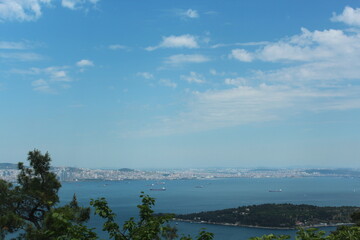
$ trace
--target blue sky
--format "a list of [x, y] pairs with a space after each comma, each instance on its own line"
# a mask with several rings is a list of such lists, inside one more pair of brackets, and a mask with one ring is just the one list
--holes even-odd
[[16, 162], [25, 160], [27, 152], [35, 148], [51, 153], [54, 165], [98, 168], [127, 167], [137, 168], [201, 167], [360, 167], [360, 1], [321, 0], [317, 1], [261, 0], [227, 1], [213, 0], [209, 1], [191, 0], [172, 1], [64, 0], [0, 0], [0, 149], [2, 162]]

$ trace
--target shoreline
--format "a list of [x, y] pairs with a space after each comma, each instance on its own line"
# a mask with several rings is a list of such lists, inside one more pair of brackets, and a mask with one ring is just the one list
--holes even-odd
[[256, 228], [261, 229], [280, 230], [295, 230], [299, 228], [303, 228], [306, 229], [310, 228], [329, 227], [336, 227], [340, 226], [353, 225], [353, 223], [347, 223], [327, 224], [328, 225], [317, 224], [308, 226], [288, 227], [267, 227], [263, 226], [247, 225], [242, 224], [222, 223], [201, 221], [197, 221], [181, 219], [173, 218], [172, 221], [175, 222], [175, 221], [182, 222], [192, 223], [199, 224], [209, 224], [213, 225], [230, 226], [237, 227]]

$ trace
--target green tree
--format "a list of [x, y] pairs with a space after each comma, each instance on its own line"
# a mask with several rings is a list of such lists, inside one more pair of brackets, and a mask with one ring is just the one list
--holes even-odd
[[325, 231], [319, 231], [318, 229], [314, 228], [311, 228], [307, 229], [299, 229], [299, 231], [297, 233], [296, 240], [322, 240], [326, 239], [325, 235]]
[[351, 218], [352, 222], [356, 224], [358, 226], [360, 226], [360, 211], [355, 211], [351, 216]]
[[79, 207], [75, 197], [71, 203], [62, 207], [55, 208], [55, 205], [59, 202], [58, 191], [61, 185], [54, 173], [50, 171], [50, 165], [51, 159], [48, 153], [42, 154], [38, 149], [33, 151], [29, 151], [27, 160], [30, 162], [30, 167], [25, 167], [23, 163], [18, 163], [18, 168], [20, 172], [18, 176], [18, 185], [14, 187], [13, 185], [2, 180], [0, 182], [0, 235], [3, 239], [7, 233], [13, 233], [20, 229], [24, 230], [18, 237], [25, 239], [54, 239], [68, 233], [69, 227], [76, 226], [79, 228], [83, 227], [82, 223], [86, 222], [89, 218], [91, 209]]
[[[139, 214], [139, 219], [137, 222], [133, 217], [126, 221], [121, 230], [119, 225], [115, 222], [116, 214], [109, 208], [105, 198], [100, 198], [96, 200], [91, 200], [90, 204], [95, 208], [95, 213], [105, 220], [102, 230], [108, 232], [110, 239], [119, 240], [158, 240], [162, 238], [169, 239], [174, 239], [178, 237], [176, 229], [168, 225], [163, 225], [169, 222], [174, 216], [168, 214], [162, 215], [155, 215], [152, 209], [155, 204], [155, 199], [143, 193], [140, 196], [142, 204], [138, 204]], [[211, 233], [202, 230], [197, 237], [196, 240], [212, 240], [214, 235]], [[189, 237], [182, 237], [181, 240], [193, 240]]]
[[252, 240], [283, 240], [290, 239], [290, 236], [286, 235], [281, 235], [279, 236], [272, 234], [268, 235], [264, 235], [260, 237], [253, 237], [249, 239]]
[[330, 234], [328, 239], [331, 240], [359, 240], [360, 238], [360, 227], [358, 226], [339, 226], [336, 230]]
[[17, 231], [22, 227], [24, 223], [23, 219], [18, 216], [15, 212], [16, 202], [17, 197], [14, 190], [13, 189], [13, 185], [3, 180], [0, 180], [0, 239], [4, 239], [6, 234], [11, 233], [13, 233]]
[[21, 199], [18, 199], [16, 209], [15, 208], [16, 214], [26, 221], [28, 227], [34, 227], [39, 230], [43, 227], [45, 215], [55, 204], [59, 202], [58, 191], [61, 186], [54, 173], [50, 172], [50, 163], [51, 159], [48, 153], [42, 155], [40, 151], [35, 149], [35, 150], [28, 153], [28, 159], [31, 167], [25, 167], [23, 163], [19, 163], [18, 166], [20, 173], [18, 176], [18, 184], [20, 185], [15, 187], [15, 191]]

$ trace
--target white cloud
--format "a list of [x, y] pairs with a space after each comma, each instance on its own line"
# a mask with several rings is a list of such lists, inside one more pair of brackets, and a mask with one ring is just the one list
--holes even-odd
[[66, 72], [64, 71], [57, 71], [54, 73], [54, 77], [57, 78], [65, 78], [66, 76]]
[[25, 70], [13, 69], [10, 73], [28, 75], [27, 78], [29, 79], [36, 78], [31, 83], [33, 90], [45, 93], [56, 93], [59, 88], [65, 89], [70, 87], [69, 83], [74, 80], [69, 76], [69, 70], [72, 70], [67, 66], [50, 66], [52, 67], [40, 68], [35, 68], [35, 67]]
[[0, 22], [7, 21], [33, 21], [39, 18], [42, 14], [41, 8], [43, 5], [47, 5], [52, 1], [50, 0], [4, 0], [0, 2]]
[[[227, 124], [234, 125], [255, 121], [261, 121], [282, 118], [284, 113], [282, 110], [290, 111], [287, 113], [303, 111], [313, 111], [326, 110], [352, 98], [360, 96], [360, 92], [356, 92], [360, 88], [355, 89], [345, 86], [342, 87], [338, 86], [331, 89], [321, 89], [297, 87], [291, 87], [284, 85], [272, 85], [261, 84], [253, 87], [249, 86], [241, 86], [227, 90], [209, 91], [203, 93], [199, 93], [195, 96], [196, 100], [193, 103], [191, 114], [200, 115], [205, 121], [210, 121], [214, 124], [227, 125]], [[335, 101], [327, 101], [332, 98]]]
[[107, 47], [111, 50], [124, 50], [129, 48], [123, 45], [117, 44], [112, 44], [114, 45], [110, 45]]
[[303, 28], [301, 34], [294, 36], [288, 40], [283, 40], [279, 42], [269, 44], [257, 52], [257, 57], [262, 60], [275, 62], [280, 61], [313, 61], [334, 59], [345, 55], [348, 57], [352, 47], [359, 48], [360, 46], [359, 38], [360, 39], [359, 35], [347, 35], [341, 30], [336, 30], [332, 29], [328, 30], [311, 32]]
[[183, 16], [187, 18], [199, 18], [199, 15], [197, 11], [192, 9], [189, 9], [184, 11], [180, 14]]
[[92, 61], [85, 59], [83, 59], [79, 61], [75, 64], [79, 67], [89, 67], [94, 66], [94, 63]]
[[188, 102], [187, 110], [180, 113], [174, 116], [166, 116], [160, 119], [158, 125], [154, 126], [149, 130], [145, 130], [140, 134], [145, 135], [164, 135], [181, 134], [242, 125], [257, 122], [262, 122], [273, 121], [290, 117], [299, 113], [353, 109], [360, 109], [360, 87], [337, 86], [322, 89], [302, 87], [291, 87], [284, 85], [271, 85], [262, 84], [255, 86], [238, 86], [230, 89], [220, 90], [210, 90], [203, 92], [194, 92]]
[[188, 75], [181, 75], [181, 79], [182, 79], [190, 83], [205, 83], [204, 77], [202, 75], [195, 72], [190, 72], [190, 74]]
[[12, 70], [12, 73], [22, 74], [29, 75], [39, 75], [43, 78], [47, 79], [51, 82], [71, 82], [72, 80], [68, 75], [67, 68], [69, 67], [65, 66], [50, 66], [52, 67], [42, 68], [34, 68], [34, 67], [27, 70], [17, 70], [19, 69]]
[[150, 47], [147, 47], [146, 50], [151, 51], [155, 50], [159, 48], [198, 48], [199, 46], [197, 42], [196, 37], [188, 34], [183, 35], [177, 36], [172, 35], [167, 37], [163, 37], [162, 41], [159, 45]]
[[341, 30], [333, 29], [320, 31], [316, 30], [312, 32], [302, 27], [301, 34], [286, 38], [276, 42], [270, 43], [258, 49], [251, 53], [254, 58], [260, 60], [268, 62], [280, 62], [290, 64], [281, 68], [264, 71], [256, 71], [252, 78], [263, 81], [280, 82], [287, 82], [287, 84], [300, 85], [315, 81], [319, 84], [325, 82], [331, 82], [348, 81], [360, 78], [360, 33], [356, 32], [346, 32]]
[[211, 75], [215, 76], [219, 73], [214, 69], [210, 69], [209, 71]]
[[148, 72], [139, 72], [135, 75], [140, 76], [146, 79], [150, 79], [154, 78], [153, 74], [152, 74]]
[[310, 84], [315, 81], [319, 83], [318, 84], [326, 82], [338, 82], [354, 80], [358, 81], [360, 74], [360, 62], [358, 61], [353, 62], [350, 59], [342, 62], [313, 62], [305, 64], [266, 71], [257, 71], [253, 77], [264, 81], [281, 82], [287, 82], [287, 84], [297, 85]]
[[74, 10], [76, 7], [77, 3], [79, 3], [82, 1], [74, 0], [62, 0], [61, 4], [63, 5], [61, 6]]
[[201, 63], [206, 62], [211, 60], [207, 57], [203, 55], [197, 54], [176, 54], [178, 55], [173, 55], [167, 58], [166, 57], [165, 63], [167, 64], [174, 65], [178, 65], [186, 63]]
[[238, 78], [226, 78], [224, 81], [225, 84], [228, 85], [241, 86], [245, 86], [247, 82], [247, 80], [246, 79], [241, 77], [236, 77]]
[[167, 87], [176, 88], [177, 86], [177, 84], [176, 83], [171, 81], [172, 80], [166, 79], [161, 79], [159, 82], [160, 84]]
[[32, 82], [32, 86], [36, 87], [39, 86], [47, 85], [47, 82], [46, 81], [42, 79], [38, 79], [38, 80]]
[[246, 62], [250, 62], [254, 59], [253, 58], [252, 54], [243, 49], [235, 49], [233, 50], [232, 50], [230, 55], [229, 56], [230, 58], [234, 58], [240, 61]]
[[62, 0], [61, 5], [66, 8], [68, 8], [72, 10], [75, 10], [80, 9], [87, 5], [88, 4], [95, 5], [101, 0]]
[[18, 50], [22, 50], [27, 48], [27, 46], [22, 42], [12, 42], [0, 41], [0, 49], [5, 49]]
[[259, 57], [264, 61], [274, 61], [272, 62], [285, 60], [286, 61], [305, 61], [307, 60], [313, 55], [310, 48], [304, 48], [300, 46], [294, 46], [287, 43], [277, 43], [275, 44], [268, 45], [260, 52]]
[[68, 82], [72, 81], [71, 78], [69, 78], [66, 71], [64, 70], [68, 67], [47, 67], [49, 68], [39, 69], [37, 70], [40, 72], [42, 72], [48, 75], [52, 81], [57, 81]]
[[200, 17], [200, 16], [197, 10], [191, 9], [176, 9], [175, 12], [175, 14], [183, 20], [195, 19]]
[[0, 52], [0, 58], [7, 59], [7, 60], [20, 61], [26, 62], [27, 61], [36, 61], [43, 60], [44, 57], [36, 53], [26, 52]]
[[[42, 11], [43, 7], [48, 7], [53, 5], [51, 3], [55, 0], [0, 0], [0, 22], [11, 21], [17, 21], [21, 22], [26, 21], [34, 21], [38, 19], [42, 16]], [[84, 6], [89, 5], [95, 5], [100, 0], [62, 0], [61, 3], [62, 6], [73, 10], [80, 9]]]
[[39, 92], [48, 93], [54, 93], [54, 90], [49, 86], [48, 82], [42, 79], [38, 79], [38, 80], [33, 81], [31, 85], [32, 85], [33, 89], [34, 90]]
[[277, 42], [269, 43], [253, 52], [249, 52], [243, 49], [234, 49], [229, 56], [240, 61], [250, 62], [256, 59], [269, 62], [292, 62], [296, 61], [303, 62], [330, 61], [339, 61], [339, 59], [346, 60], [350, 58], [354, 58], [358, 59], [360, 56], [360, 33], [347, 33], [341, 30], [332, 29], [320, 31], [316, 30], [311, 32], [304, 28], [301, 29], [301, 34], [293, 36], [292, 37], [283, 39]]
[[233, 75], [237, 75], [237, 73], [233, 72], [226, 72], [222, 71], [220, 72], [214, 69], [210, 69], [209, 72], [209, 73], [214, 76], [218, 76]]
[[334, 12], [333, 15], [333, 17], [331, 19], [332, 21], [337, 22], [342, 22], [346, 24], [356, 26], [360, 26], [360, 8], [355, 8], [357, 9], [351, 8], [353, 7], [346, 6], [343, 11], [342, 14], [338, 15], [337, 16]]
[[215, 44], [210, 47], [213, 48], [219, 48], [223, 47], [240, 46], [259, 46], [268, 44], [270, 42], [265, 41], [262, 41], [258, 42], [246, 42], [240, 43], [242, 42], [234, 43], [227, 43], [229, 44], [221, 43]]

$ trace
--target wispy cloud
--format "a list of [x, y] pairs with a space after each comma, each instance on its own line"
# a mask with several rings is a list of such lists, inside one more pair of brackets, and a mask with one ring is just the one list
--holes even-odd
[[176, 88], [177, 86], [178, 85], [174, 82], [168, 79], [160, 79], [159, 82], [160, 85], [172, 88]]
[[27, 49], [28, 48], [24, 42], [14, 42], [0, 41], [0, 49], [5, 49], [16, 50], [20, 50]]
[[248, 81], [247, 80], [246, 78], [241, 77], [237, 77], [235, 78], [226, 78], [224, 81], [225, 84], [227, 85], [242, 86], [246, 86]]
[[[42, 11], [44, 7], [54, 7], [54, 0], [2, 0], [0, 3], [0, 22], [13, 21], [23, 22], [26, 21], [34, 21], [38, 19], [42, 16]], [[81, 9], [87, 6], [95, 6], [99, 0], [61, 0], [61, 6], [72, 10]]]
[[204, 78], [201, 74], [194, 72], [190, 72], [189, 75], [181, 75], [181, 79], [182, 79], [190, 83], [199, 83], [197, 84], [205, 83], [205, 79]]
[[94, 66], [94, 63], [91, 61], [87, 59], [83, 59], [79, 61], [75, 64], [79, 67], [83, 67], [81, 68], [86, 67], [90, 67]]
[[253, 54], [252, 54], [248, 52], [244, 49], [235, 49], [233, 50], [232, 50], [230, 55], [228, 56], [231, 58], [233, 58], [243, 62], [250, 62], [254, 59]]
[[28, 52], [0, 52], [0, 58], [13, 61], [24, 61], [22, 62], [31, 61], [37, 61], [42, 60], [45, 58], [41, 55], [36, 53]]
[[33, 78], [34, 79], [31, 84], [34, 90], [39, 92], [48, 93], [56, 93], [57, 89], [61, 89], [70, 87], [69, 82], [70, 84], [73, 80], [69, 75], [70, 68], [67, 66], [50, 66], [52, 67], [40, 68], [35, 67], [23, 70], [21, 69], [15, 69], [11, 70], [11, 73], [16, 74], [28, 75], [29, 79]]
[[242, 42], [236, 43], [220, 43], [212, 45], [211, 48], [220, 48], [225, 47], [242, 46], [259, 46], [268, 44], [270, 42], [265, 41], [261, 41], [259, 42], [248, 42], [240, 43]]
[[150, 79], [154, 78], [153, 74], [152, 74], [148, 72], [139, 72], [135, 75], [140, 76], [146, 79]]
[[162, 40], [162, 42], [156, 46], [151, 46], [146, 48], [146, 50], [151, 51], [161, 48], [198, 48], [199, 46], [197, 42], [196, 37], [188, 34], [183, 35], [177, 36], [172, 35], [167, 37], [163, 37]]
[[69, 82], [73, 80], [68, 76], [67, 70], [66, 72], [67, 67], [66, 66], [64, 67], [50, 67], [43, 69], [41, 69], [39, 70], [49, 75], [52, 80], [54, 81]]
[[41, 8], [45, 5], [49, 5], [51, 1], [52, 0], [6, 0], [0, 2], [0, 22], [9, 21], [33, 21], [38, 19], [42, 14]]
[[210, 58], [206, 56], [199, 54], [176, 54], [178, 55], [173, 55], [167, 58], [166, 57], [165, 63], [171, 65], [179, 65], [187, 63], [201, 63], [210, 61]]
[[179, 12], [179, 16], [183, 18], [191, 19], [198, 18], [200, 17], [198, 11], [196, 10], [190, 9], [186, 9], [188, 10], [180, 10]]
[[87, 6], [91, 5], [93, 6], [97, 4], [100, 0], [62, 0], [61, 3], [61, 4], [63, 7], [68, 8], [72, 10], [76, 10], [81, 9]]
[[174, 116], [165, 116], [159, 119], [158, 123], [148, 129], [141, 131], [139, 135], [164, 135], [183, 134], [208, 130], [235, 126], [252, 123], [274, 121], [290, 117], [296, 114], [307, 112], [332, 111], [360, 108], [360, 87], [356, 88], [345, 86], [328, 89], [304, 88], [291, 87], [284, 85], [276, 85], [272, 86], [264, 84], [256, 86], [241, 86], [229, 89], [200, 92], [194, 92], [188, 103], [188, 109]]
[[55, 93], [54, 89], [51, 88], [48, 82], [49, 81], [46, 81], [42, 79], [38, 79], [38, 80], [33, 81], [31, 84], [33, 88], [34, 91], [36, 91], [44, 93]]
[[26, 70], [16, 69], [11, 70], [11, 72], [16, 74], [31, 75], [43, 75], [52, 80], [53, 81], [64, 82], [68, 82], [72, 81], [70, 77], [69, 78], [67, 70], [70, 67], [66, 66], [50, 66], [52, 67], [42, 68], [38, 68], [34, 67]]
[[108, 49], [113, 50], [125, 50], [129, 49], [128, 47], [123, 45], [117, 44], [113, 44], [111, 45], [110, 46], [109, 44]]

